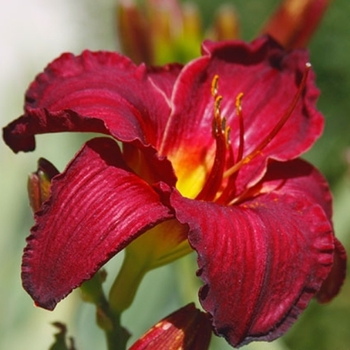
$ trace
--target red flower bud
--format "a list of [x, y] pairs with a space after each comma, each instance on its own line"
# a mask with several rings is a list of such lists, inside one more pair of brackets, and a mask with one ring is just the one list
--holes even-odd
[[50, 193], [50, 186], [52, 178], [59, 173], [58, 171], [50, 162], [43, 158], [38, 159], [38, 170], [34, 173], [30, 174], [28, 180], [28, 192], [30, 205], [34, 213], [39, 210], [43, 202], [49, 197]]
[[145, 334], [133, 344], [129, 350], [164, 350], [162, 349], [175, 350], [179, 349], [186, 350], [204, 350], [208, 349], [211, 336], [211, 325], [207, 314], [195, 308], [194, 304], [191, 303], [173, 313], [156, 324]]
[[269, 20], [262, 32], [270, 35], [283, 46], [288, 49], [297, 48], [306, 46], [320, 22], [331, 1], [332, 0], [308, 0], [304, 1], [296, 0], [284, 0], [272, 17]]

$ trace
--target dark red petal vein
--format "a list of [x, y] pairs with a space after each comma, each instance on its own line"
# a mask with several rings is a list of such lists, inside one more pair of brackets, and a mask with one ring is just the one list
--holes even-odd
[[89, 278], [107, 261], [136, 237], [156, 224], [172, 217], [168, 208], [161, 204], [157, 193], [146, 183], [130, 171], [123, 162], [119, 148], [112, 139], [103, 138], [90, 141], [76, 156], [63, 173], [55, 178], [52, 183], [51, 196], [36, 217], [36, 224], [33, 228], [24, 252], [22, 268], [22, 278], [24, 287], [39, 306], [52, 310], [58, 301], [64, 297], [73, 289]]

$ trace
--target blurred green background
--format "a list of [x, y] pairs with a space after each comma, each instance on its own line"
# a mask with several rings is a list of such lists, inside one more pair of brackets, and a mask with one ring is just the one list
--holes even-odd
[[[0, 142], [1, 179], [0, 184], [0, 221], [1, 225], [0, 246], [0, 349], [48, 349], [53, 340], [54, 328], [49, 324], [55, 321], [61, 321], [68, 324], [70, 335], [74, 336], [78, 350], [105, 349], [103, 333], [94, 325], [94, 307], [81, 302], [78, 290], [59, 304], [53, 313], [35, 307], [21, 286], [20, 275], [21, 256], [26, 237], [33, 222], [26, 195], [26, 175], [35, 169], [37, 159], [42, 156], [50, 159], [61, 171], [89, 135], [58, 134], [37, 137], [37, 150], [33, 153], [16, 155]], [[2, 127], [21, 114], [24, 93], [32, 79], [53, 59], [67, 50], [79, 54], [84, 48], [115, 50], [119, 48], [115, 26], [115, 12], [116, 0], [30, 0], [15, 0], [0, 5], [0, 36], [1, 44], [0, 67], [0, 119]], [[317, 83], [322, 92], [318, 106], [325, 116], [326, 124], [324, 135], [305, 157], [321, 169], [330, 182], [334, 195], [334, 223], [337, 235], [350, 251], [350, 100], [350, 2], [346, 0], [334, 0], [310, 45], [311, 61], [317, 76]], [[190, 256], [171, 265], [149, 273], [143, 283], [133, 306], [125, 313], [124, 324], [137, 336], [154, 323], [183, 304], [196, 299], [196, 292], [199, 282], [195, 278], [195, 256]], [[339, 295], [331, 304], [321, 306], [313, 301], [287, 335], [272, 344], [256, 343], [243, 349], [300, 350], [350, 350], [350, 283], [348, 279]], [[243, 39], [252, 40], [279, 0], [231, 0], [239, 12]], [[215, 9], [221, 1], [197, 1], [202, 11], [204, 25], [209, 25]], [[230, 349], [222, 339], [214, 339], [211, 350], [223, 350]], [[119, 267], [121, 255], [109, 262], [107, 268], [110, 275]]]

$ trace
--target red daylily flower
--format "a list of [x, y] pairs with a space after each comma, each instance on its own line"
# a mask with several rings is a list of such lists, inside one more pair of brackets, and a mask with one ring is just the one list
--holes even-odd
[[[317, 170], [298, 157], [309, 149], [322, 132], [323, 118], [315, 107], [318, 91], [314, 85], [314, 75], [308, 64], [308, 54], [302, 50], [287, 52], [269, 38], [262, 37], [249, 44], [237, 41], [217, 43], [206, 41], [202, 48], [203, 55], [184, 66], [172, 65], [156, 68], [137, 66], [120, 54], [104, 52], [85, 52], [80, 56], [65, 54], [52, 63], [33, 82], [26, 95], [25, 114], [4, 128], [4, 139], [15, 152], [33, 150], [35, 146], [34, 134], [71, 131], [104, 133], [112, 137], [94, 139], [86, 143], [63, 172], [52, 179], [51, 196], [36, 215], [36, 222], [24, 252], [22, 272], [23, 285], [39, 306], [51, 309], [74, 288], [89, 278], [116, 253], [152, 232], [156, 243], [169, 253], [188, 240], [198, 255], [198, 275], [205, 282], [199, 294], [203, 308], [210, 314], [214, 330], [235, 347], [256, 340], [273, 340], [285, 332], [316, 293], [320, 302], [328, 301], [338, 292], [345, 275], [345, 251], [334, 236], [331, 219], [331, 196], [326, 182]], [[161, 252], [157, 252], [155, 267], [161, 260]], [[123, 142], [122, 151], [114, 140]]]

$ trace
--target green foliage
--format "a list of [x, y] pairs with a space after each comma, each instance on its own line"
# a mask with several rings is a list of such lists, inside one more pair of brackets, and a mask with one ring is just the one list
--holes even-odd
[[69, 338], [69, 345], [67, 345], [66, 335], [67, 331], [66, 327], [63, 323], [56, 322], [52, 324], [60, 331], [54, 335], [55, 339], [55, 341], [53, 345], [48, 349], [51, 350], [75, 350], [74, 343], [72, 338]]

